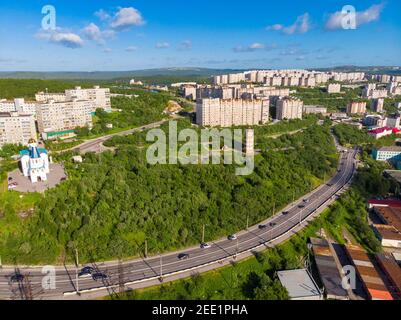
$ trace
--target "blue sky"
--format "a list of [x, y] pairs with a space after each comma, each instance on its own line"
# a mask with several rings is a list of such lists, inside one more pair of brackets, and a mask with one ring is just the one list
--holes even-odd
[[[98, 71], [129, 70], [166, 67], [253, 68], [270, 68], [327, 67], [346, 64], [367, 65], [401, 65], [401, 2], [397, 0], [352, 0], [348, 1], [328, 0], [252, 0], [246, 1], [218, 0], [188, 1], [178, 0], [163, 1], [155, 0], [115, 1], [97, 0], [48, 0], [44, 1], [34, 0], [10, 1], [2, 0], [0, 6], [0, 71]], [[345, 5], [354, 5], [357, 25], [355, 30], [345, 30], [340, 27], [339, 13]], [[56, 10], [56, 30], [42, 30], [42, 7], [46, 5], [53, 5]]]

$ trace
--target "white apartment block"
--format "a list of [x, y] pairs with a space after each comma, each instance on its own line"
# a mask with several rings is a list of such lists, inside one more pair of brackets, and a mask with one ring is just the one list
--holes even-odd
[[269, 118], [269, 105], [268, 101], [255, 99], [251, 100], [239, 99], [201, 99], [203, 100], [198, 100], [196, 108], [197, 120], [197, 124], [201, 126], [209, 126], [214, 127], [216, 126], [223, 127], [253, 125], [263, 124], [268, 122]]
[[286, 98], [281, 98], [277, 101], [276, 108], [276, 119], [279, 120], [302, 119], [303, 109], [303, 103], [301, 100], [293, 98], [285, 97]]
[[304, 105], [303, 109], [303, 113], [306, 114], [327, 114], [327, 109], [326, 107], [310, 105]]
[[62, 102], [75, 100], [88, 100], [94, 102], [94, 109], [92, 112], [96, 111], [97, 108], [103, 109], [108, 112], [111, 112], [110, 88], [101, 88], [98, 86], [94, 86], [94, 88], [87, 89], [83, 89], [79, 86], [74, 89], [66, 90], [65, 89], [65, 93], [49, 93], [39, 92], [36, 96], [36, 100], [40, 102], [47, 102], [52, 100], [56, 102]]
[[357, 72], [350, 73], [330, 72], [321, 72], [298, 69], [292, 70], [254, 70], [245, 72], [225, 75], [215, 76], [213, 80], [215, 85], [229, 84], [238, 83], [242, 81], [246, 81], [254, 83], [263, 83], [270, 86], [294, 86], [313, 87], [322, 83], [326, 83], [330, 80], [345, 82], [359, 82], [364, 81], [366, 77], [365, 73]]
[[347, 106], [347, 113], [348, 115], [357, 114], [361, 114], [366, 113], [366, 102], [350, 102]]
[[378, 98], [380, 99], [376, 99], [372, 100], [372, 107], [373, 111], [377, 112], [378, 113], [382, 113], [384, 110], [384, 99], [382, 98]]
[[94, 109], [94, 102], [87, 100], [77, 100], [58, 102], [50, 100], [50, 101], [39, 105], [37, 112], [37, 119], [39, 132], [44, 136], [43, 134], [50, 135], [48, 134], [58, 133], [70, 130], [73, 130], [78, 127], [90, 126], [92, 123], [92, 113]]
[[36, 116], [36, 110], [38, 103], [36, 102], [27, 102], [22, 98], [17, 98], [12, 101], [2, 100], [0, 100], [0, 112], [19, 112], [21, 113], [34, 115], [35, 118]]
[[244, 151], [246, 155], [253, 155], [255, 150], [254, 149], [255, 139], [254, 134], [254, 130], [252, 129], [247, 129], [245, 132], [245, 142]]
[[340, 93], [341, 91], [341, 84], [337, 84], [331, 83], [333, 84], [329, 84], [327, 88], [327, 92], [330, 94]]
[[36, 132], [35, 122], [34, 118], [32, 114], [24, 114], [17, 112], [4, 112], [0, 114], [0, 147], [6, 144], [17, 144], [28, 145], [30, 139], [35, 139], [35, 141], [37, 137]]

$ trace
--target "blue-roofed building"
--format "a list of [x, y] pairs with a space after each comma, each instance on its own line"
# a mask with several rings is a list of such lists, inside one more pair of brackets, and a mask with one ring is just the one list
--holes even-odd
[[35, 183], [39, 181], [47, 181], [47, 175], [50, 172], [49, 167], [49, 161], [48, 154], [47, 150], [42, 148], [38, 148], [36, 142], [31, 139], [28, 149], [20, 151], [21, 161], [21, 165], [24, 176], [30, 178], [32, 183]]

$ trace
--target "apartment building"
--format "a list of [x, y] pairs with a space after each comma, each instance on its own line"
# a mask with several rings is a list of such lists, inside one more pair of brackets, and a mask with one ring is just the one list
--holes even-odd
[[90, 126], [92, 125], [92, 113], [95, 107], [94, 101], [86, 100], [75, 100], [59, 102], [51, 100], [45, 103], [39, 105], [37, 112], [38, 129], [44, 139], [49, 139], [59, 137], [63, 137], [72, 135], [75, 128], [79, 127]]
[[257, 125], [263, 123], [267, 123], [269, 119], [269, 105], [268, 101], [256, 99], [247, 100], [245, 99], [218, 99], [206, 99], [198, 100], [196, 108], [197, 124], [201, 126], [209, 126], [213, 127], [217, 126], [224, 127], [250, 125]]
[[100, 88], [99, 86], [95, 86], [92, 88], [87, 89], [83, 89], [78, 86], [73, 89], [65, 90], [65, 93], [48, 93], [40, 92], [35, 96], [37, 101], [42, 102], [54, 101], [55, 102], [62, 102], [76, 100], [84, 100], [93, 101], [94, 110], [91, 112], [95, 112], [97, 108], [103, 109], [108, 112], [111, 112], [110, 88]]
[[347, 113], [348, 115], [357, 114], [361, 114], [366, 113], [366, 102], [350, 102], [347, 106]]
[[330, 94], [340, 93], [341, 91], [341, 84], [335, 84], [333, 83], [328, 85], [327, 92]]
[[384, 99], [382, 98], [378, 98], [380, 99], [373, 99], [371, 105], [373, 111], [378, 113], [382, 113], [384, 110]]
[[327, 114], [327, 109], [326, 107], [310, 105], [304, 105], [303, 109], [303, 113], [306, 114]]
[[25, 114], [17, 112], [2, 112], [0, 115], [0, 148], [6, 144], [17, 144], [28, 145], [30, 139], [37, 139], [36, 130], [34, 116], [31, 114]]
[[281, 98], [277, 101], [276, 108], [276, 119], [279, 120], [302, 119], [303, 109], [303, 103], [301, 100], [293, 98], [287, 97], [283, 98]]
[[24, 100], [26, 99], [21, 98], [17, 98], [12, 101], [2, 100], [0, 100], [0, 112], [18, 112], [26, 114], [30, 114], [34, 115], [35, 118], [36, 115], [36, 110], [38, 103], [36, 102], [28, 102]]

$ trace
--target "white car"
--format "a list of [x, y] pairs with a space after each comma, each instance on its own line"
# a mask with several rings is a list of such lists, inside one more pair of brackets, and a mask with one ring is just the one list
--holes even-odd
[[233, 234], [235, 235], [230, 235], [228, 238], [228, 240], [232, 241], [237, 240], [237, 235]]
[[202, 243], [200, 247], [202, 248], [200, 249], [208, 249], [212, 247], [210, 245], [206, 243]]

